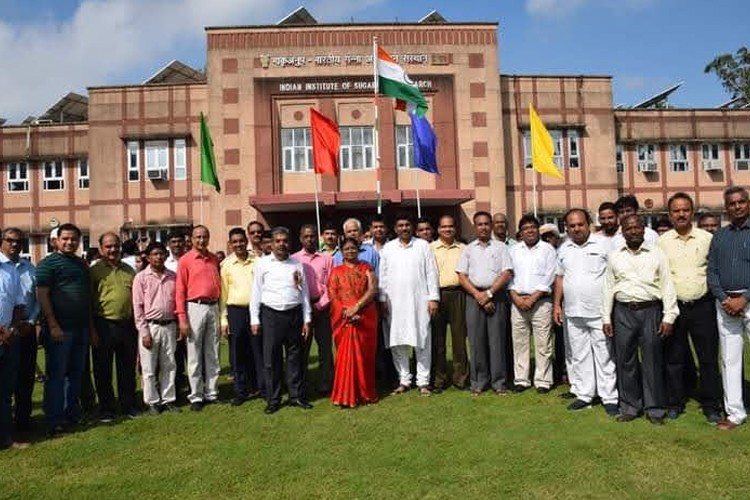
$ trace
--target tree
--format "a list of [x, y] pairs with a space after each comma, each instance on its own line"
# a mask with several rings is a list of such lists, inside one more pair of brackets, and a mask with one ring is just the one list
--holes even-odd
[[728, 53], [717, 56], [712, 61], [708, 63], [704, 69], [704, 73], [714, 73], [720, 79], [723, 86], [733, 99], [742, 98], [746, 103], [750, 101], [750, 52], [747, 47], [743, 46], [737, 50], [735, 54]]

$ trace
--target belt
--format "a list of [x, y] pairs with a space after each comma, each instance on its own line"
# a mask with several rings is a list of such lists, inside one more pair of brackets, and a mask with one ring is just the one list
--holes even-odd
[[191, 300], [186, 301], [188, 302], [203, 305], [215, 305], [218, 301], [214, 299], [193, 299]]
[[703, 296], [693, 300], [685, 301], [678, 300], [678, 306], [681, 307], [688, 308], [693, 307], [701, 303], [713, 301], [714, 299], [713, 294], [708, 293]]
[[461, 291], [462, 287], [459, 285], [454, 285], [456, 286], [452, 286], [440, 287], [440, 291], [442, 292], [446, 292]]
[[662, 305], [662, 301], [658, 300], [651, 300], [653, 301], [635, 302], [625, 302], [617, 301], [617, 305], [618, 304], [626, 308], [634, 311], [641, 310], [649, 308], [658, 307]]
[[150, 324], [155, 324], [160, 326], [164, 326], [172, 324], [176, 322], [176, 320], [174, 319], [159, 320], [155, 319], [150, 319], [146, 322]]

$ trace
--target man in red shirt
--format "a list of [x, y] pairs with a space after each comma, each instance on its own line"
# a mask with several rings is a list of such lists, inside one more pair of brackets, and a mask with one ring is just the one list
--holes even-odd
[[209, 230], [204, 226], [200, 225], [193, 228], [191, 235], [192, 249], [181, 258], [178, 269], [176, 285], [176, 313], [178, 318], [180, 339], [187, 338], [187, 356], [190, 391], [188, 398], [192, 411], [201, 411], [204, 404], [218, 402], [218, 380], [220, 369], [218, 353], [219, 331], [219, 318], [218, 302], [220, 295], [220, 286], [219, 263], [217, 257], [207, 249], [210, 239]]

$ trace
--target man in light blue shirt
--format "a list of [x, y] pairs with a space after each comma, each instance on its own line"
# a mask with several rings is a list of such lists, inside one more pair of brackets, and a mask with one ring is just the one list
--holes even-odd
[[[358, 260], [368, 263], [373, 269], [376, 276], [378, 276], [379, 270], [379, 264], [380, 258], [377, 250], [369, 243], [360, 243]], [[358, 241], [362, 241], [362, 226], [360, 221], [355, 218], [350, 218], [345, 221], [343, 225], [344, 236], [348, 238], [353, 238]], [[343, 261], [343, 256], [340, 251], [333, 255], [335, 266], [341, 265]]]
[[21, 288], [24, 297], [25, 319], [17, 325], [19, 335], [16, 339], [18, 354], [17, 380], [15, 390], [15, 429], [21, 432], [31, 430], [31, 424], [32, 396], [34, 387], [37, 355], [37, 342], [35, 326], [39, 315], [39, 308], [36, 297], [36, 271], [34, 266], [26, 259], [20, 257], [26, 235], [19, 228], [8, 228], [3, 231], [0, 243], [0, 263], [9, 264], [15, 268], [19, 276]]
[[24, 299], [19, 276], [14, 266], [1, 261], [0, 266], [0, 449], [16, 447], [12, 435], [12, 395], [15, 387], [18, 364], [18, 349], [19, 345], [16, 326], [21, 320], [23, 313]]

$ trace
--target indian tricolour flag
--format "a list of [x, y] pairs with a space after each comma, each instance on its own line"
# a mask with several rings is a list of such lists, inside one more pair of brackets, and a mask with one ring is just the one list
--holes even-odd
[[425, 114], [428, 108], [426, 100], [415, 83], [409, 77], [406, 73], [384, 49], [378, 45], [377, 49], [378, 53], [376, 64], [376, 68], [379, 93], [412, 104], [416, 109], [417, 115], [421, 116]]

